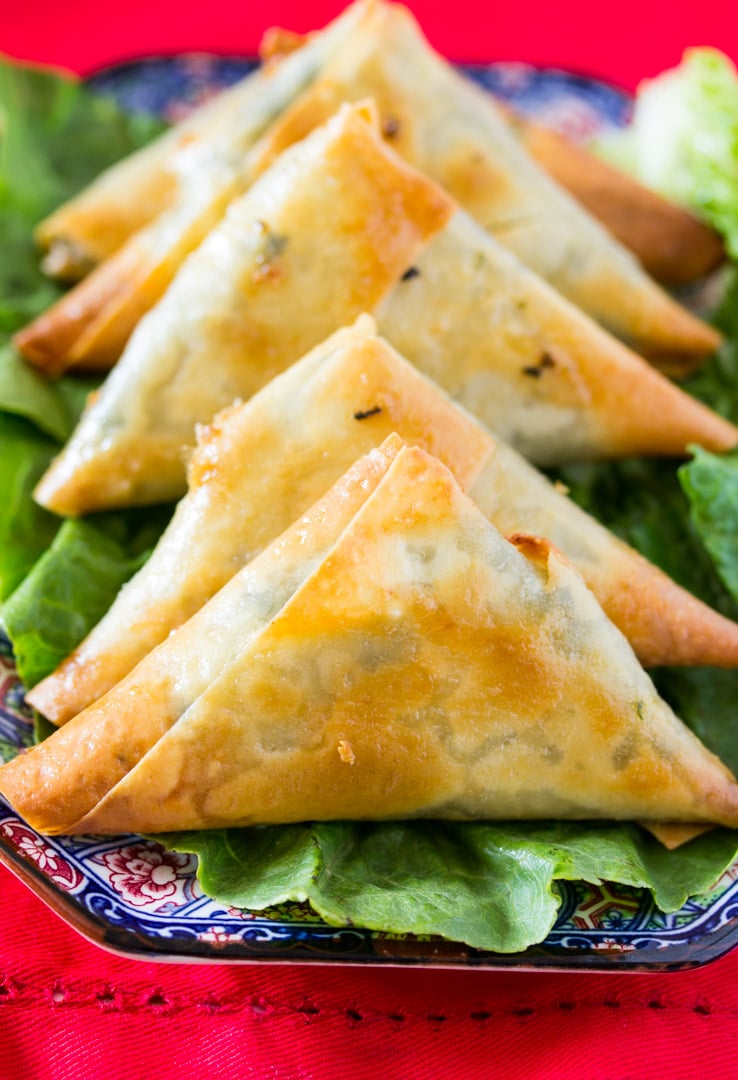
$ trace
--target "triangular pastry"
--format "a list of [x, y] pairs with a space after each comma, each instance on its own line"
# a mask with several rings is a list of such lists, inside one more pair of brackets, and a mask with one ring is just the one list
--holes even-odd
[[738, 664], [738, 627], [691, 596], [581, 510], [501, 440], [493, 437], [378, 336], [372, 319], [363, 315], [352, 327], [340, 330], [249, 400], [220, 414], [202, 431], [188, 468], [188, 491], [148, 562], [122, 590], [108, 613], [69, 658], [27, 695], [27, 701], [55, 723], [64, 723], [108, 691], [173, 630], [189, 618], [246, 563], [304, 512], [353, 462], [393, 432], [442, 460], [487, 516], [505, 534], [526, 532], [548, 537], [568, 556], [645, 664]]
[[[108, 171], [91, 189], [53, 215], [40, 229], [40, 242], [52, 245], [52, 259], [75, 244], [89, 250], [99, 236], [106, 242], [114, 223], [119, 230], [128, 221], [132, 205], [146, 218], [117, 245], [114, 253], [13, 338], [16, 346], [29, 361], [53, 377], [68, 369], [110, 370], [139, 321], [163, 295], [189, 253], [199, 245], [223, 217], [230, 202], [247, 190], [275, 157], [271, 137], [261, 147], [259, 139], [272, 122], [309, 83], [331, 52], [339, 48], [356, 24], [363, 23], [370, 4], [358, 2], [285, 61], [272, 62], [198, 110], [150, 148]], [[135, 165], [148, 183], [166, 184], [166, 204], [152, 206], [152, 199], [138, 198], [136, 177], [128, 174]], [[118, 196], [111, 207], [100, 201], [100, 194], [110, 189]], [[71, 241], [68, 234], [83, 226], [83, 235]], [[122, 220], [115, 214], [120, 202]]]
[[[296, 528], [304, 549], [296, 567], [294, 528], [245, 568], [197, 615], [153, 652], [121, 685], [42, 744], [0, 770], [0, 788], [19, 812], [41, 831], [150, 832], [315, 820], [427, 817], [453, 819], [622, 819], [738, 825], [738, 786], [730, 773], [671, 712], [575, 570], [544, 540], [523, 536], [512, 545], [489, 524], [444, 466], [421, 449], [392, 446], [389, 455], [375, 450], [352, 470]], [[286, 567], [264, 586], [255, 565], [261, 560], [271, 572], [283, 557]]]
[[380, 329], [398, 350], [535, 464], [546, 466], [575, 461], [639, 455], [683, 456], [690, 442], [710, 444], [724, 451], [738, 442], [736, 428], [688, 395], [582, 313], [500, 245], [463, 211], [457, 211], [447, 226], [430, 241], [417, 258], [413, 271], [380, 302], [375, 312]]
[[195, 701], [245, 643], [267, 625], [291, 595], [329, 553], [337, 537], [382, 478], [403, 444], [393, 436], [384, 447], [353, 465], [327, 494], [273, 543], [238, 573], [212, 600], [176, 632], [182, 649], [175, 656], [171, 651], [172, 634], [109, 693], [31, 751], [0, 770], [0, 789], [33, 826], [48, 832], [65, 832], [103, 797], [106, 791], [134, 765], [176, 721], [188, 703]]
[[319, 76], [280, 121], [283, 127], [292, 123], [299, 137], [330, 115], [341, 102], [370, 97], [377, 103], [384, 133], [396, 151], [435, 180], [467, 211], [517, 257], [588, 314], [643, 355], [674, 372], [685, 372], [713, 352], [721, 340], [718, 334], [679, 305], [649, 278], [635, 257], [537, 164], [492, 96], [459, 73], [430, 47], [413, 15], [401, 4], [373, 3], [360, 27], [327, 61]]
[[[272, 155], [302, 138], [332, 115], [342, 102], [372, 97], [377, 101], [387, 142], [412, 164], [432, 177], [504, 245], [569, 299], [641, 353], [679, 373], [713, 352], [721, 338], [652, 283], [634, 258], [538, 167], [490, 96], [458, 74], [428, 46], [411, 14], [400, 5], [377, 2], [359, 5], [279, 63], [257, 109], [259, 82], [241, 110], [231, 109], [215, 131], [178, 156], [178, 192], [174, 207], [133, 238], [112, 261], [17, 336], [16, 343], [31, 361], [54, 373], [70, 366], [109, 367], [142, 314], [159, 299], [183, 259], [222, 215], [228, 202], [250, 185]], [[283, 112], [267, 131], [263, 119]], [[254, 148], [255, 136], [264, 131], [263, 140]], [[309, 86], [298, 98], [301, 80]], [[303, 63], [296, 74], [289, 65]]]
[[97, 508], [169, 500], [185, 491], [184, 447], [195, 445], [195, 423], [209, 421], [218, 409], [253, 393], [330, 333], [376, 303], [393, 286], [430, 236], [445, 224], [453, 210], [452, 202], [438, 187], [386, 150], [361, 105], [344, 107], [328, 124], [285, 153], [249, 192], [231, 205], [225, 219], [187, 260], [162, 301], [141, 321], [121, 360], [82, 419], [71, 440], [39, 487], [38, 500], [63, 513], [82, 513]]
[[[51, 274], [67, 279], [79, 278], [118, 249], [132, 234], [178, 202], [185, 190], [196, 197], [204, 166], [210, 176], [208, 157], [216, 157], [219, 165], [229, 167], [224, 152], [235, 158], [244, 153], [290, 101], [314, 79], [333, 49], [340, 47], [355, 25], [362, 23], [368, 3], [358, 0], [321, 32], [302, 39], [300, 50], [288, 57], [276, 58], [198, 107], [146, 147], [104, 171], [93, 183], [42, 221], [36, 231], [37, 242], [46, 255], [47, 268]], [[192, 168], [192, 150], [202, 146], [206, 152], [197, 155], [199, 171]]]
[[640, 453], [683, 454], [692, 442], [718, 451], [738, 442], [736, 428], [675, 387], [538, 279], [437, 188], [384, 146], [358, 106], [343, 106], [337, 116], [281, 156], [244, 197], [233, 203], [225, 219], [187, 261], [161, 302], [143, 319], [121, 359], [64, 450], [39, 485], [36, 498], [50, 509], [70, 514], [179, 497], [186, 487], [182, 448], [195, 444], [195, 426], [237, 398], [245, 399], [338, 326], [375, 307], [383, 333], [418, 366], [537, 464]]

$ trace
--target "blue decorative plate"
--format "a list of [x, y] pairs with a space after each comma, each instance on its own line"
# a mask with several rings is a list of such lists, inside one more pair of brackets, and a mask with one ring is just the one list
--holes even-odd
[[[461, 70], [494, 94], [525, 114], [529, 115], [571, 137], [582, 141], [607, 129], [621, 127], [629, 120], [632, 108], [632, 97], [624, 91], [604, 82], [552, 68], [540, 69], [524, 63], [500, 62], [487, 65], [462, 65]], [[89, 82], [95, 89], [113, 96], [123, 108], [133, 111], [151, 112], [175, 123], [195, 106], [242, 78], [258, 65], [253, 59], [219, 57], [208, 54], [191, 53], [175, 57], [153, 58], [120, 65], [94, 76]]]
[[[586, 970], [680, 968], [700, 965], [729, 951], [738, 941], [738, 862], [728, 870], [707, 894], [693, 899], [678, 912], [665, 916], [655, 909], [648, 892], [623, 886], [558, 883], [563, 898], [557, 923], [544, 943], [517, 955], [496, 955], [437, 938], [328, 927], [307, 905], [291, 903], [256, 914], [223, 906], [204, 895], [195, 876], [195, 858], [170, 852], [140, 837], [40, 837], [0, 798], [0, 858], [65, 920], [97, 944], [143, 959], [226, 961], [305, 961], [407, 964], [453, 967]], [[523, 64], [503, 63], [464, 69], [487, 88], [519, 109], [579, 139], [626, 122], [631, 102], [625, 93], [600, 82], [554, 70], [539, 70]], [[190, 107], [240, 78], [254, 66], [253, 61], [193, 54], [171, 59], [146, 60], [107, 71], [91, 80], [96, 89], [113, 94], [124, 107], [177, 119]], [[31, 714], [26, 708], [7, 639], [0, 635], [0, 756], [31, 743]]]

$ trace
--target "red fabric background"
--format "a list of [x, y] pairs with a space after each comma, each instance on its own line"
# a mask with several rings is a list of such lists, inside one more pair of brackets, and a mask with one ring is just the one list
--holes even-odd
[[[508, 1078], [692, 1078], [730, 1069], [738, 1053], [738, 953], [698, 971], [666, 975], [555, 975], [281, 966], [203, 966], [142, 963], [114, 957], [83, 941], [0, 867], [0, 1080], [111, 1080], [212, 1071], [219, 1080], [317, 1078]], [[559, 65], [606, 77], [627, 86], [675, 62], [687, 44], [717, 44], [738, 57], [733, 4], [623, 0], [607, 6], [583, 0], [519, 0], [514, 4], [457, 0], [451, 8], [417, 0], [412, 3], [433, 43], [450, 57], [469, 60], [508, 58]], [[180, 0], [133, 0], [105, 5], [99, 0], [36, 0], [8, 3], [0, 3], [0, 47], [12, 56], [64, 66], [83, 73], [133, 56], [193, 49], [252, 54], [265, 27], [275, 22], [300, 30], [322, 24], [342, 6], [341, 0], [279, 0], [259, 6], [215, 0], [188, 9]]]
[[689, 1079], [729, 1074], [738, 1055], [738, 952], [698, 971], [663, 975], [594, 975], [457, 972], [354, 968], [153, 964], [119, 959], [86, 942], [52, 915], [4, 870], [1, 875], [0, 1077], [4, 1080], [120, 1080], [212, 1074], [219, 1080], [350, 1080], [473, 1080], [483, 1078], [622, 1080]]
[[[734, 0], [712, 0], [707, 6], [691, 0], [622, 0], [610, 5], [592, 0], [457, 0], [452, 4], [429, 0], [407, 0], [436, 48], [457, 60], [513, 59], [561, 66], [633, 86], [642, 76], [654, 74], [678, 62], [685, 45], [714, 44], [738, 57]], [[195, 5], [184, 0], [128, 0], [124, 3], [98, 0], [5, 0], [0, 5], [0, 49], [13, 56], [65, 66], [84, 74], [114, 61], [153, 53], [198, 50], [243, 54], [253, 54], [264, 29], [274, 23], [301, 31], [321, 26], [345, 6], [345, 0], [275, 0], [261, 4], [230, 0], [206, 0]]]

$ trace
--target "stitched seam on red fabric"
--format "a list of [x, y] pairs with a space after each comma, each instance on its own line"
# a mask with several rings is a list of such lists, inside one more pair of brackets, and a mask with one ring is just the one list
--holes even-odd
[[604, 1009], [615, 1012], [648, 1010], [685, 1014], [692, 1013], [705, 1017], [738, 1017], [738, 1009], [712, 1003], [701, 996], [690, 1002], [674, 1002], [657, 995], [626, 1001], [614, 997], [596, 1001], [578, 1002], [565, 1000], [537, 1005], [517, 1004], [503, 1008], [481, 1004], [463, 1013], [440, 1009], [426, 1012], [404, 1010], [393, 1012], [363, 1008], [356, 1004], [343, 1007], [320, 1006], [308, 1001], [297, 1003], [274, 1001], [261, 997], [234, 998], [211, 995], [196, 997], [169, 994], [160, 986], [121, 991], [109, 983], [65, 983], [59, 980], [46, 985], [34, 985], [7, 978], [0, 982], [0, 1010], [16, 1004], [42, 1006], [53, 1009], [84, 1008], [95, 1007], [102, 1012], [129, 1013], [168, 1016], [190, 1010], [213, 1015], [221, 1014], [250, 1013], [256, 1021], [300, 1017], [309, 1022], [325, 1019], [343, 1019], [352, 1027], [370, 1019], [388, 1021], [397, 1026], [410, 1022], [421, 1022], [441, 1026], [447, 1022], [471, 1021], [480, 1025], [492, 1020], [510, 1016], [524, 1021], [536, 1015], [555, 1012], [561, 1014]]

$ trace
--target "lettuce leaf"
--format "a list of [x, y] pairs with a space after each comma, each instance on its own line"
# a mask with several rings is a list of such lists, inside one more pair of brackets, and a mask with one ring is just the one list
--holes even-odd
[[687, 50], [678, 67], [642, 84], [638, 89], [632, 124], [624, 133], [615, 135], [597, 147], [603, 155], [667, 197], [693, 210], [724, 236], [729, 254], [738, 258], [738, 72], [728, 57], [711, 47]]
[[[62, 294], [60, 288], [42, 274], [33, 238], [34, 226], [61, 202], [71, 197], [109, 165], [140, 147], [164, 129], [162, 122], [152, 117], [126, 114], [110, 99], [89, 92], [81, 82], [35, 68], [28, 68], [0, 58], [0, 249], [4, 255], [0, 261], [0, 410], [22, 415], [59, 440], [65, 442], [76, 419], [77, 403], [70, 408], [75, 396], [72, 379], [61, 380], [64, 386], [47, 382], [23, 363], [9, 344], [10, 336]], [[83, 383], [85, 391], [91, 387], [88, 379]]]
[[9, 597], [51, 542], [58, 527], [58, 519], [32, 501], [32, 491], [57, 448], [56, 444], [24, 420], [0, 413], [0, 551], [0, 602]]
[[679, 469], [679, 479], [690, 503], [691, 519], [695, 529], [710, 556], [718, 574], [734, 600], [738, 601], [738, 451], [723, 455], [714, 455], [695, 446], [693, 460]]
[[69, 436], [89, 392], [98, 381], [66, 377], [52, 384], [25, 364], [10, 345], [10, 336], [60, 295], [61, 290], [42, 275], [33, 238], [33, 227], [49, 211], [122, 156], [140, 147], [164, 127], [157, 119], [124, 114], [112, 101], [91, 93], [78, 81], [0, 59], [0, 324], [0, 602], [10, 596], [52, 540], [61, 522], [32, 502], [32, 489], [60, 444]]
[[354, 925], [391, 932], [440, 935], [478, 948], [504, 953], [517, 952], [543, 940], [554, 924], [561, 903], [556, 881], [616, 882], [650, 889], [657, 907], [666, 912], [678, 910], [690, 895], [706, 892], [736, 857], [738, 834], [722, 829], [696, 839], [678, 852], [669, 852], [635, 825], [593, 825], [578, 823], [454, 823], [417, 821], [375, 824], [342, 822], [231, 830], [164, 834], [155, 839], [176, 850], [198, 854], [198, 875], [205, 893], [225, 904], [259, 911], [288, 900], [308, 901], [329, 925]]
[[170, 508], [156, 508], [137, 512], [103, 514], [91, 519], [65, 521], [51, 545], [2, 608], [3, 622], [13, 646], [16, 664], [22, 682], [29, 688], [51, 673], [103, 616], [126, 580], [142, 566], [166, 523]]

